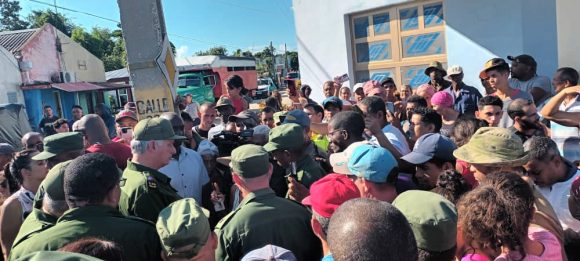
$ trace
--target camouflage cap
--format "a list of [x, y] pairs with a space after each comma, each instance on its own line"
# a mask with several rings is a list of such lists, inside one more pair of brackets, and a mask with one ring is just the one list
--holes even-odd
[[304, 146], [304, 136], [303, 129], [300, 125], [293, 123], [288, 123], [274, 128], [270, 131], [269, 138], [269, 142], [264, 145], [264, 149], [269, 152], [282, 149], [285, 150], [296, 149]]
[[273, 115], [274, 120], [275, 124], [276, 125], [280, 125], [284, 120], [288, 112], [286, 111], [278, 111], [280, 112], [275, 112]]
[[224, 96], [220, 97], [215, 106], [216, 110], [217, 109], [220, 107], [227, 106], [231, 106], [233, 109], [233, 104], [231, 100], [227, 97]]
[[432, 70], [438, 70], [442, 72], [443, 76], [445, 76], [447, 75], [447, 71], [444, 68], [441, 62], [437, 61], [432, 61], [429, 65], [425, 70], [424, 72], [428, 77]]
[[61, 153], [66, 152], [84, 149], [84, 142], [82, 134], [79, 132], [67, 132], [63, 133], [59, 133], [49, 136], [44, 139], [44, 151], [31, 158], [34, 160], [46, 160], [51, 158]]
[[468, 143], [454, 151], [453, 154], [456, 158], [471, 164], [476, 164], [498, 166], [511, 167], [522, 166], [528, 161], [529, 156], [524, 150], [521, 139], [514, 133], [506, 128], [492, 127], [484, 127], [477, 130]]
[[193, 198], [185, 198], [172, 203], [161, 211], [156, 222], [156, 228], [164, 249], [169, 257], [176, 258], [191, 258], [198, 254], [201, 249], [207, 242], [211, 232], [210, 225], [208, 219], [209, 215], [209, 211], [200, 207]]
[[139, 121], [137, 125], [135, 126], [133, 134], [133, 139], [139, 141], [162, 140], [170, 140], [187, 139], [183, 136], [175, 135], [173, 128], [170, 122], [166, 119], [161, 118], [157, 117], [158, 118], [150, 118]]
[[239, 147], [233, 150], [231, 154], [231, 160], [229, 164], [233, 172], [240, 176], [244, 178], [251, 178], [258, 177], [264, 175], [268, 172], [270, 165], [268, 152], [261, 146], [248, 144]]

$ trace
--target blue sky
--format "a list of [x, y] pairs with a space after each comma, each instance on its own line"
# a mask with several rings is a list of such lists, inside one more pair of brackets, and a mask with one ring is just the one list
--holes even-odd
[[[199, 50], [205, 50], [215, 46], [223, 45], [231, 52], [238, 48], [243, 50], [260, 51], [272, 41], [274, 47], [280, 50], [286, 42], [288, 50], [296, 50], [296, 41], [292, 7], [292, 0], [162, 0], [167, 29], [170, 40], [177, 46], [177, 56], [188, 56]], [[119, 21], [120, 17], [117, 0], [56, 0], [57, 5], [71, 9], [97, 15]], [[59, 10], [72, 20], [76, 24], [88, 29], [95, 26], [116, 29], [116, 23], [86, 15], [63, 10]], [[24, 18], [33, 10], [53, 8], [45, 5], [27, 0], [21, 0], [20, 4], [22, 8], [21, 14]], [[36, 0], [52, 4], [54, 0]]]

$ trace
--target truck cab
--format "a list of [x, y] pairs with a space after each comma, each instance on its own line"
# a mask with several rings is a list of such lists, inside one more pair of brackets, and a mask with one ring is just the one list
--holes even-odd
[[216, 83], [216, 79], [214, 75], [205, 75], [201, 72], [191, 72], [187, 73], [181, 73], [178, 78], [177, 91], [176, 91], [179, 96], [183, 96], [187, 94], [192, 94], [193, 100], [201, 104], [208, 102], [213, 102], [215, 101], [213, 88]]

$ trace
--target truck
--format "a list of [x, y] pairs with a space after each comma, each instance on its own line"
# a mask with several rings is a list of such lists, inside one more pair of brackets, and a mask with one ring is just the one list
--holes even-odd
[[179, 76], [176, 93], [180, 96], [191, 93], [194, 99], [199, 103], [210, 102], [214, 102], [227, 92], [224, 82], [228, 77], [235, 74], [240, 76], [243, 80], [245, 88], [249, 91], [249, 95], [254, 97], [257, 89], [257, 79], [256, 62], [253, 57], [238, 57], [228, 56], [209, 55], [205, 56], [195, 56], [175, 59]]

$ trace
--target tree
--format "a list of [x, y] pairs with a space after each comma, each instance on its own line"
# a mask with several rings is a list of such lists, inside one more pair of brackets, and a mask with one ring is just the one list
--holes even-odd
[[18, 1], [0, 0], [0, 13], [2, 16], [0, 19], [0, 31], [6, 31], [26, 29], [28, 27], [28, 23], [20, 18], [19, 13], [22, 8], [20, 6]]
[[275, 49], [272, 45], [265, 47], [262, 51], [255, 53], [254, 56], [256, 58], [257, 68], [258, 73], [262, 74], [265, 73], [269, 74], [270, 76], [275, 75], [275, 57], [274, 59], [275, 53]]
[[94, 55], [103, 61], [104, 65], [106, 71], [116, 70], [124, 67], [126, 63], [126, 52], [121, 30], [110, 31], [109, 29], [96, 27], [92, 28], [91, 33], [86, 32], [83, 28], [77, 27], [72, 30], [71, 39], [77, 42]]
[[293, 71], [297, 71], [299, 70], [298, 53], [295, 51], [289, 51], [286, 53], [290, 68]]
[[218, 47], [213, 47], [208, 50], [203, 51], [199, 51], [194, 54], [198, 56], [209, 55], [226, 55], [228, 54], [228, 50], [225, 47], [221, 46], [216, 46]]
[[60, 13], [56, 13], [49, 9], [43, 11], [35, 10], [26, 18], [30, 24], [30, 28], [41, 28], [44, 24], [49, 23], [68, 36], [71, 36], [73, 30], [76, 26], [66, 17]]

